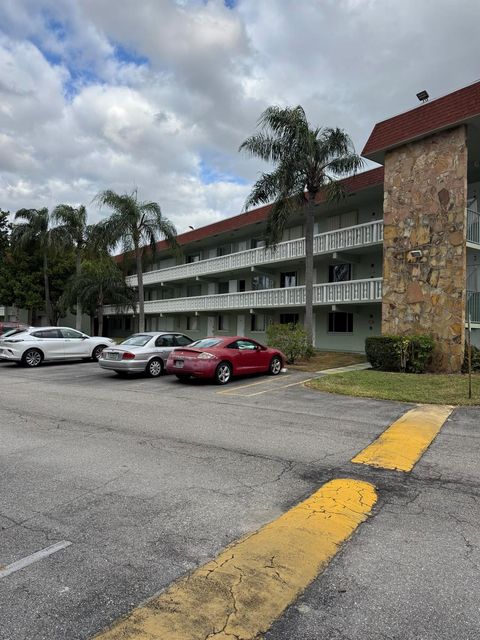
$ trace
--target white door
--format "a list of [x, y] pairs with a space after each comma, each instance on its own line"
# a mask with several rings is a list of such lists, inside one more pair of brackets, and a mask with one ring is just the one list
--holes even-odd
[[77, 358], [88, 357], [91, 355], [89, 341], [85, 338], [83, 334], [73, 329], [67, 328], [62, 328], [60, 331], [64, 339], [64, 350], [66, 358]]

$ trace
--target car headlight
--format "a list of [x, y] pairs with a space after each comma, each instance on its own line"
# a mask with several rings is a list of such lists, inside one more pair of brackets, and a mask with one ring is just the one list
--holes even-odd
[[201, 352], [203, 353], [199, 354], [198, 359], [208, 360], [215, 359], [216, 359], [216, 356], [210, 353], [206, 352]]

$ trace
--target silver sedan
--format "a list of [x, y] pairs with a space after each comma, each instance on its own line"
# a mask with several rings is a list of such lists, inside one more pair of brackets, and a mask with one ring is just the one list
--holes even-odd
[[115, 347], [109, 347], [103, 351], [98, 361], [100, 366], [104, 369], [115, 371], [118, 375], [125, 376], [130, 373], [144, 373], [150, 377], [157, 377], [163, 374], [169, 353], [176, 348], [186, 346], [194, 341], [190, 338], [182, 334], [174, 332], [142, 332], [131, 336]]

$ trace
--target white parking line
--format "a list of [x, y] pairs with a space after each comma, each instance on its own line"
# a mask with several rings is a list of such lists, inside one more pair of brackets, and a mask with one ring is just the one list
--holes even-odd
[[30, 565], [36, 562], [70, 546], [72, 543], [69, 541], [61, 541], [48, 547], [38, 551], [6, 566], [0, 569], [0, 579], [5, 577]]

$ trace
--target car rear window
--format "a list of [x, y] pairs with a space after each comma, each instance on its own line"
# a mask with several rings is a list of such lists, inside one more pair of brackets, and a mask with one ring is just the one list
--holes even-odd
[[0, 338], [1, 337], [3, 338], [12, 336], [20, 333], [24, 333], [26, 331], [23, 329], [9, 329], [2, 333], [1, 334]]
[[120, 344], [123, 345], [138, 346], [142, 347], [146, 345], [153, 337], [150, 335], [138, 334], [129, 337]]
[[219, 345], [222, 341], [221, 339], [209, 338], [205, 338], [192, 343], [189, 345], [190, 347], [201, 348], [211, 348]]

